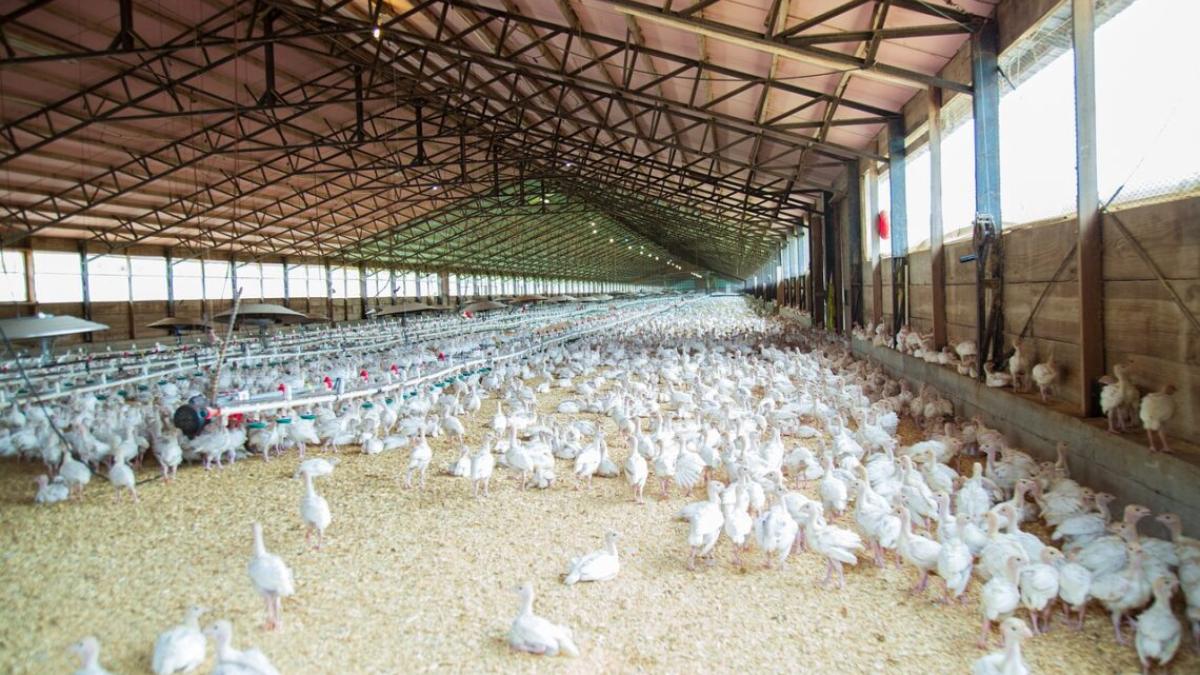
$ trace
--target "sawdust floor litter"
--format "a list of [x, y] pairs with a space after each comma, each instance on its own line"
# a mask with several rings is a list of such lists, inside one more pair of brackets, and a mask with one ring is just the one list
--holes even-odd
[[[727, 541], [719, 543], [717, 565], [686, 570], [685, 526], [672, 517], [687, 500], [673, 488], [669, 500], [635, 504], [623, 479], [597, 479], [591, 489], [574, 490], [567, 463], [561, 462], [553, 489], [521, 492], [508, 471], [497, 467], [489, 499], [471, 499], [469, 482], [444, 475], [444, 467], [457, 456], [456, 444], [444, 437], [432, 440], [435, 456], [426, 490], [404, 489], [406, 450], [370, 457], [345, 448], [333, 477], [317, 481], [334, 514], [323, 551], [307, 548], [298, 509], [303, 483], [291, 478], [298, 462], [295, 453], [268, 463], [253, 457], [221, 472], [186, 466], [173, 486], [155, 480], [141, 485], [141, 503], [113, 503], [111, 487], [97, 475], [83, 502], [37, 507], [30, 503], [39, 466], [6, 462], [0, 480], [0, 671], [18, 673], [71, 672], [76, 663], [65, 647], [91, 633], [102, 642], [102, 664], [115, 673], [147, 673], [155, 635], [178, 621], [188, 604], [211, 608], [203, 623], [229, 618], [238, 648], [260, 647], [283, 673], [512, 672], [709, 672], [965, 673], [981, 652], [973, 645], [979, 630], [978, 586], [973, 584], [967, 605], [946, 607], [908, 594], [913, 572], [864, 564], [848, 571], [845, 591], [822, 588], [824, 562], [810, 552], [794, 555], [783, 571], [762, 569], [759, 555], [744, 573], [733, 566]], [[1107, 617], [1093, 606], [1084, 632], [1063, 629], [1027, 642], [1026, 659], [1037, 673], [1113, 673], [1138, 671], [1134, 649], [1115, 645]], [[574, 629], [581, 657], [545, 659], [512, 653], [504, 640], [517, 603], [512, 589], [525, 579], [535, 582], [537, 613]], [[263, 606], [247, 578], [251, 520], [263, 522], [267, 547], [293, 566], [298, 592], [284, 601], [284, 629], [265, 632]], [[608, 527], [621, 531], [622, 572], [615, 581], [566, 587], [560, 581], [569, 557], [598, 548]], [[479, 444], [496, 404], [488, 399], [480, 414], [466, 418], [469, 445]], [[1173, 672], [1197, 672], [1200, 662], [1184, 644]], [[610, 420], [602, 420], [619, 464], [627, 453]], [[550, 414], [563, 396], [557, 391], [540, 397], [540, 410]], [[646, 495], [658, 490], [652, 475]], [[138, 478], [156, 475], [148, 466]]]

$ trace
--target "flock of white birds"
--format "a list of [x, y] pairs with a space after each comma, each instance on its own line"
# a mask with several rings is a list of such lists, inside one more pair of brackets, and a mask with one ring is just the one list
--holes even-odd
[[[1132, 429], [1135, 417], [1139, 419], [1147, 435], [1149, 451], [1171, 452], [1163, 426], [1175, 415], [1175, 385], [1168, 383], [1144, 396], [1132, 378], [1127, 363], [1114, 366], [1113, 374], [1102, 377], [1098, 382], [1102, 386], [1100, 402], [1102, 411], [1108, 420], [1108, 432], [1119, 433]], [[869, 340], [876, 346], [889, 347], [923, 360], [955, 369], [960, 374], [974, 378], [978, 376], [978, 349], [975, 340], [965, 340], [935, 350], [932, 333], [921, 333], [905, 324], [893, 335], [883, 322], [863, 329], [856, 326], [852, 334], [858, 339]], [[990, 362], [983, 365], [985, 385], [994, 388], [1010, 388], [1019, 392], [1030, 391], [1035, 385], [1043, 403], [1054, 395], [1062, 370], [1061, 365], [1055, 360], [1052, 347], [1045, 361], [1037, 362], [1034, 350], [1020, 337], [1012, 342], [1012, 352], [1006, 363], [1007, 370], [996, 370]]]
[[[739, 298], [693, 301], [670, 313], [658, 313], [406, 396], [326, 404], [230, 429], [214, 423], [192, 441], [173, 431], [166, 416], [183, 392], [152, 392], [139, 402], [68, 399], [50, 415], [85, 421], [72, 427], [58, 457], [44, 458], [52, 473], [39, 479], [37, 502], [80, 499], [90, 477], [103, 464], [116, 491], [138, 498], [131, 463], [153, 456], [163, 468], [164, 483], [185, 459], [223, 465], [222, 459], [308, 452], [296, 475], [305, 479], [299, 512], [314, 547], [320, 548], [334, 516], [315, 479], [333, 480], [340, 446], [354, 446], [366, 453], [407, 452], [405, 485], [421, 490], [435, 457], [427, 438], [447, 434], [459, 449], [448, 461], [447, 475], [468, 480], [470, 496], [483, 502], [497, 466], [517, 478], [522, 489], [581, 488], [597, 478], [627, 481], [633, 500], [676, 492], [690, 500], [676, 515], [686, 526], [681, 564], [715, 566], [719, 549], [727, 549], [733, 566], [784, 567], [791, 555], [821, 556], [827, 564], [823, 582], [854, 593], [852, 568], [862, 563], [911, 567], [915, 594], [924, 594], [932, 577], [944, 602], [965, 602], [968, 586], [979, 584], [979, 647], [1002, 646], [975, 662], [973, 673], [1029, 673], [1021, 652], [1024, 639], [1053, 640], [1052, 627], [1079, 628], [1088, 609], [1108, 612], [1117, 642], [1132, 642], [1144, 669], [1169, 664], [1179, 649], [1186, 621], [1200, 645], [1200, 541], [1186, 536], [1176, 514], [1155, 515], [1163, 539], [1146, 532], [1149, 509], [1130, 503], [1115, 521], [1108, 508], [1114, 496], [1090, 490], [1071, 478], [1065, 445], [1054, 462], [1039, 462], [979, 420], [956, 420], [953, 405], [927, 385], [918, 391], [852, 355], [839, 338], [751, 315]], [[228, 620], [200, 628], [201, 607], [194, 607], [154, 642], [151, 670], [158, 674], [192, 671], [206, 661], [208, 637], [216, 644], [216, 673], [276, 673], [267, 657], [257, 649], [237, 650]], [[507, 638], [513, 650], [542, 655], [579, 655], [574, 631], [534, 613], [534, 583], [518, 587], [519, 605]], [[283, 629], [283, 602], [296, 592], [288, 563], [268, 550], [257, 521], [247, 571], [252, 586], [264, 601], [267, 629]], [[619, 532], [609, 531], [602, 549], [566, 561], [562, 583], [605, 582], [620, 575]], [[0, 419], [5, 440], [30, 431], [46, 436], [49, 422], [44, 413], [13, 407]], [[344, 356], [345, 363], [292, 364], [273, 376], [317, 380], [333, 366], [357, 370], [363, 354]], [[84, 673], [102, 673], [98, 641], [90, 636], [76, 645]], [[490, 432], [478, 447], [466, 447], [463, 418], [482, 417]], [[567, 393], [552, 419], [538, 417], [535, 403], [552, 389]], [[897, 434], [905, 417], [924, 430], [920, 441], [906, 445]], [[96, 420], [116, 416], [115, 438], [99, 439]], [[601, 419], [610, 418], [618, 433], [606, 438]], [[1027, 530], [1037, 520], [1048, 541]], [[1172, 603], [1182, 594], [1183, 621]]]

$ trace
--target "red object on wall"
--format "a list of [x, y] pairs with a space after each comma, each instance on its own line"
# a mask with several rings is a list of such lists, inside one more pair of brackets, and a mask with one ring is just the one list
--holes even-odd
[[889, 238], [889, 223], [887, 213], [886, 211], [881, 210], [878, 215], [877, 222], [878, 235], [880, 239], [885, 239]]

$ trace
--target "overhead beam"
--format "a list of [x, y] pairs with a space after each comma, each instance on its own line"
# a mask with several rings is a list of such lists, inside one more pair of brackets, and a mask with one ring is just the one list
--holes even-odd
[[785, 39], [774, 37], [765, 37], [759, 34], [712, 21], [697, 19], [629, 0], [595, 0], [611, 7], [615, 11], [651, 21], [666, 26], [691, 33], [703, 35], [729, 43], [838, 71], [851, 67], [862, 77], [892, 85], [921, 89], [932, 85], [964, 93], [970, 93], [970, 86], [940, 77], [881, 63], [871, 63], [864, 59], [828, 50], [792, 44]]

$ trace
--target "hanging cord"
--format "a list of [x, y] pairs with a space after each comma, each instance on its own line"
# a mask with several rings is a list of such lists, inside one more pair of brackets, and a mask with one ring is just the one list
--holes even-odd
[[233, 334], [237, 319], [240, 306], [241, 293], [240, 289], [235, 289], [233, 299], [233, 307], [229, 319], [229, 323], [226, 335], [221, 344], [211, 380], [209, 396], [209, 403], [215, 405], [219, 386], [219, 381], [229, 344], [233, 341]]
[[[36, 397], [36, 402], [42, 410], [50, 427], [64, 444], [66, 453], [72, 451], [72, 444], [54, 422], [51, 412], [41, 397], [34, 394], [35, 388], [24, 367], [21, 360], [4, 329], [0, 326], [0, 336], [8, 354], [16, 364], [18, 372], [28, 391]], [[17, 405], [14, 400], [13, 406]]]

